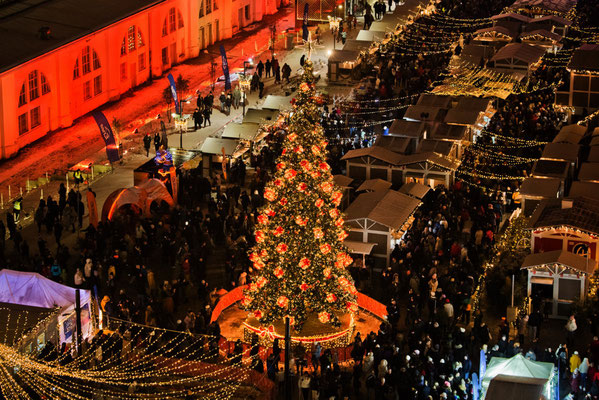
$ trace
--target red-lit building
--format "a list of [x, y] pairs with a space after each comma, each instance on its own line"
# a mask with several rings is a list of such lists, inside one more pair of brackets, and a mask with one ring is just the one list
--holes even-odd
[[276, 12], [280, 0], [91, 0], [77, 2], [67, 0], [34, 0], [26, 2], [13, 3], [0, 9], [0, 157], [9, 157], [26, 145], [44, 136], [47, 132], [72, 125], [74, 120], [109, 101], [118, 99], [123, 93], [153, 77], [159, 77], [173, 65], [197, 56], [200, 50], [217, 41], [230, 37], [246, 26]]

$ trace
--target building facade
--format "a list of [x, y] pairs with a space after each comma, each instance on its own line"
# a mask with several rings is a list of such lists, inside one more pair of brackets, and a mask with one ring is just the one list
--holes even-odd
[[[110, 101], [118, 99], [122, 94], [154, 77], [161, 76], [174, 65], [197, 56], [201, 50], [218, 41], [231, 37], [244, 27], [277, 11], [277, 0], [162, 0], [148, 1], [141, 7], [138, 2], [113, 0], [117, 11], [101, 16], [107, 20], [101, 27], [92, 27], [82, 34], [65, 30], [61, 24], [61, 12], [54, 16], [56, 25], [46, 42], [39, 42], [45, 37], [37, 37], [28, 32], [24, 42], [25, 52], [13, 51], [14, 57], [10, 57], [10, 48], [0, 48], [6, 54], [0, 57], [0, 155], [4, 159], [15, 154], [18, 150], [54, 130], [71, 126], [76, 119]], [[20, 19], [37, 10], [28, 10], [0, 22], [0, 31], [6, 31], [6, 42], [19, 37]], [[94, 17], [94, 4], [100, 0], [90, 0], [91, 5], [83, 6], [80, 12], [89, 17]], [[60, 9], [62, 0], [52, 0], [36, 7], [54, 7]], [[38, 47], [38, 54], [26, 51], [29, 40], [32, 48]], [[48, 11], [48, 19], [52, 25], [52, 11]], [[128, 9], [122, 2], [133, 4]], [[85, 18], [81, 18], [81, 25], [85, 24]]]

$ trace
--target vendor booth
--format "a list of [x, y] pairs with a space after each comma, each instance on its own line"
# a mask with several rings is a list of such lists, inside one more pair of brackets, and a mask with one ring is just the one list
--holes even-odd
[[243, 123], [229, 123], [225, 128], [223, 132], [221, 137], [224, 139], [237, 139], [247, 141], [254, 141], [257, 136], [259, 132], [259, 124], [250, 122], [245, 122]]
[[336, 82], [342, 80], [349, 79], [353, 70], [357, 65], [357, 59], [360, 53], [359, 51], [345, 50], [332, 50], [328, 59], [328, 80], [331, 82]]
[[[492, 357], [487, 366], [482, 380], [481, 391], [481, 399], [493, 399], [497, 400], [498, 389], [502, 387], [506, 389], [511, 386], [516, 385], [520, 385], [522, 390], [530, 390], [528, 386], [532, 384], [536, 386], [542, 385], [542, 393], [547, 399], [551, 398], [553, 377], [554, 373], [554, 366], [552, 363], [532, 361], [525, 358], [520, 354], [510, 358], [496, 357]], [[533, 379], [534, 381], [519, 381], [513, 378], [518, 378]], [[542, 399], [542, 397], [527, 397], [532, 400]], [[502, 396], [500, 400], [506, 400], [514, 398]], [[504, 394], [510, 393], [507, 390]]]
[[261, 124], [265, 123], [274, 122], [279, 114], [279, 111], [274, 109], [262, 109], [248, 108], [245, 115], [243, 118], [243, 123], [252, 123]]
[[262, 106], [262, 109], [273, 110], [279, 111], [282, 110], [289, 110], [292, 108], [291, 101], [294, 96], [268, 95]]
[[589, 283], [588, 278], [597, 269], [597, 261], [563, 250], [556, 250], [547, 252], [531, 254], [526, 257], [520, 269], [527, 269], [528, 275], [527, 296], [543, 299], [551, 304], [549, 316], [553, 318], [568, 318], [571, 314], [574, 303], [585, 298]]
[[200, 149], [202, 156], [202, 175], [205, 177], [210, 177], [213, 171], [222, 171], [224, 165], [228, 164], [228, 159], [239, 155], [238, 148], [240, 144], [239, 140], [231, 139], [215, 138], [207, 137], [205, 140]]
[[365, 243], [377, 243], [373, 255], [381, 261], [386, 263], [395, 244], [399, 243], [405, 232], [410, 226], [413, 220], [413, 213], [421, 204], [420, 200], [393, 190], [367, 192], [359, 195], [345, 211], [347, 224], [349, 228], [348, 240]]
[[[35, 273], [4, 269], [0, 271], [0, 303], [7, 303], [8, 308], [12, 305], [38, 308], [48, 310], [48, 313], [41, 313], [43, 319], [20, 342], [23, 346], [27, 346], [30, 351], [49, 340], [53, 339], [55, 345], [65, 342], [72, 342], [76, 329], [76, 289], [60, 284]], [[96, 319], [92, 317], [93, 311], [91, 294], [89, 290], [80, 290], [81, 324], [81, 331], [83, 340], [91, 336], [96, 326]], [[23, 311], [16, 308], [13, 317], [17, 319], [23, 317]]]

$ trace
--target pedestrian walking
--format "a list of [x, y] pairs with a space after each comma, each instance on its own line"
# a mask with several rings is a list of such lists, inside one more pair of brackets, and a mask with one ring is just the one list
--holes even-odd
[[154, 136], [154, 143], [155, 151], [156, 153], [159, 149], [161, 144], [161, 140], [159, 132], [156, 132]]
[[22, 206], [22, 202], [23, 200], [21, 196], [14, 201], [13, 205], [14, 221], [18, 223], [20, 218], [20, 214]]
[[206, 107], [203, 112], [204, 122], [204, 127], [207, 127], [205, 126], [210, 125], [211, 127], [211, 123], [210, 116], [211, 118], [212, 108], [210, 107]]
[[198, 130], [197, 129], [202, 127], [203, 119], [203, 117], [201, 112], [199, 108], [196, 108], [193, 114], [194, 124], [194, 131]]
[[264, 63], [260, 60], [256, 68], [257, 71], [260, 78], [262, 78], [262, 75], [264, 71]]
[[238, 85], [233, 92], [233, 106], [236, 110], [239, 108], [241, 99], [241, 91]]
[[287, 63], [285, 63], [282, 69], [283, 79], [287, 81], [288, 84], [290, 82], [291, 68]]
[[226, 107], [226, 96], [224, 92], [221, 92], [220, 96], [219, 97], [219, 104], [221, 113], [225, 113]]
[[270, 60], [267, 60], [265, 64], [265, 68], [266, 78], [268, 78], [272, 75], [271, 74], [272, 65]]
[[146, 134], [143, 139], [144, 149], [145, 147], [146, 152], [146, 156], [149, 156], [149, 151], [151, 146], [152, 140], [152, 138], [149, 133], [146, 133]]

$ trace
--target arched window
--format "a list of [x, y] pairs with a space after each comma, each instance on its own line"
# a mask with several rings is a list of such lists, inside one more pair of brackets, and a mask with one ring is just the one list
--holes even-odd
[[95, 51], [92, 51], [93, 69], [94, 71], [100, 68], [101, 68], [101, 66], [98, 55], [97, 54]]
[[168, 18], [169, 26], [169, 30], [171, 33], [175, 31], [176, 29], [175, 10], [175, 8], [174, 7], [169, 10]]
[[20, 91], [19, 96], [19, 102], [18, 106], [20, 107], [26, 104], [27, 104], [27, 97], [25, 84], [23, 84]]
[[50, 93], [50, 87], [45, 75], [41, 74], [40, 75], [41, 90], [42, 96], [46, 94]]
[[42, 97], [50, 92], [50, 86], [48, 81], [45, 75], [41, 73], [36, 70], [33, 70], [28, 74], [26, 82], [22, 84], [19, 94], [19, 107], [20, 107], [40, 97], [40, 92]]
[[179, 10], [177, 14], [178, 20], [178, 29], [180, 29], [184, 27], [184, 23], [182, 15], [180, 11]]
[[73, 71], [73, 78], [74, 80], [80, 77], [79, 63], [79, 59], [77, 58], [75, 62], [75, 65]]
[[170, 33], [174, 32], [178, 29], [184, 28], [184, 21], [182, 15], [180, 11], [175, 9], [175, 6], [169, 9], [168, 15], [163, 24], [162, 33], [163, 37]]
[[[73, 81], [83, 76], [83, 96], [84, 100], [88, 100], [95, 96], [100, 94], [103, 92], [102, 79], [102, 75], [100, 71], [102, 67], [100, 59], [96, 51], [89, 46], [86, 46], [82, 49], [81, 56], [76, 58], [73, 70]], [[41, 80], [42, 88], [42, 94], [44, 94], [44, 79]], [[89, 74], [90, 76], [85, 76]]]
[[126, 36], [122, 40], [120, 53], [122, 57], [123, 56], [145, 46], [145, 43], [140, 29], [137, 26], [133, 25], [128, 28]]
[[[19, 93], [18, 106], [24, 108], [19, 111], [17, 118], [19, 135], [25, 134], [42, 124], [41, 104], [35, 104], [35, 100], [51, 92], [49, 82], [45, 75], [37, 70], [33, 70], [26, 76], [25, 80], [21, 86]], [[29, 107], [23, 107], [29, 103]]]

